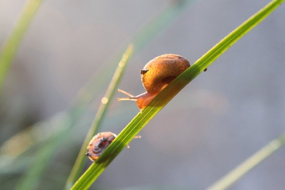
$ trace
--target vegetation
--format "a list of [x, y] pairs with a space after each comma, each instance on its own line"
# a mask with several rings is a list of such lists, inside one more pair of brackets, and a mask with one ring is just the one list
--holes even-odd
[[[88, 189], [109, 165], [130, 142], [158, 112], [188, 84], [208, 67], [220, 56], [236, 42], [273, 12], [285, 0], [273, 0], [267, 5], [231, 32], [200, 58], [188, 69], [178, 77], [153, 99], [149, 105], [138, 113], [120, 133], [116, 138], [104, 152], [97, 161], [92, 164], [80, 178], [86, 158], [84, 154], [88, 143], [92, 136], [97, 133], [112, 100], [115, 92], [122, 77], [127, 63], [133, 53], [139, 52], [147, 43], [173, 20], [185, 9], [186, 5], [190, 5], [192, 1], [187, 1], [173, 4], [165, 9], [148, 23], [132, 40], [133, 45], [129, 45], [123, 54], [116, 55], [106, 66], [106, 68], [114, 68], [116, 63], [118, 65], [96, 114], [89, 131], [82, 145], [72, 170], [71, 171], [65, 186], [66, 189]], [[3, 159], [3, 152], [13, 140], [20, 139], [24, 136], [32, 136], [37, 130], [43, 134], [44, 138], [34, 140], [29, 146], [25, 147], [9, 162], [3, 162], [0, 166], [1, 174], [9, 175], [15, 171], [20, 171], [20, 173], [24, 173], [18, 182], [15, 189], [38, 189], [40, 183], [49, 164], [50, 160], [59, 149], [74, 129], [79, 119], [83, 116], [84, 112], [90, 108], [90, 104], [96, 93], [102, 89], [102, 85], [94, 87], [94, 80], [102, 79], [107, 72], [106, 70], [98, 75], [83, 87], [83, 92], [78, 95], [70, 108], [66, 111], [55, 116], [49, 120], [38, 123], [26, 130], [19, 133], [3, 144], [0, 150], [2, 153], [0, 159]], [[17, 49], [29, 25], [40, 6], [41, 0], [31, 0], [26, 3], [25, 7], [15, 28], [3, 46], [0, 56], [0, 88], [1, 88]], [[252, 169], [275, 152], [285, 144], [285, 138], [283, 133], [281, 136], [271, 142], [223, 178], [208, 188], [212, 190], [219, 189], [226, 189]], [[105, 78], [101, 85], [106, 83], [107, 79]], [[49, 133], [45, 133], [45, 131], [52, 131]]]

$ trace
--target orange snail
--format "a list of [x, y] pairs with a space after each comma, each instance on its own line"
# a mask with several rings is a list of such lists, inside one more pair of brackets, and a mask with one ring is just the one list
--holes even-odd
[[[87, 145], [87, 150], [86, 154], [89, 158], [92, 161], [96, 161], [103, 152], [111, 143], [117, 136], [117, 135], [111, 132], [101, 132], [103, 133], [99, 133], [93, 137], [89, 143], [88, 147]], [[141, 138], [141, 136], [137, 135], [139, 136], [135, 136], [134, 138]], [[129, 149], [129, 146], [128, 147]]]
[[141, 80], [146, 92], [136, 96], [122, 90], [118, 89], [118, 91], [128, 96], [129, 97], [123, 98], [118, 98], [118, 101], [125, 100], [129, 100], [136, 101], [137, 106], [140, 110], [145, 108], [155, 96], [185, 70], [191, 66], [188, 60], [179, 55], [171, 54], [164, 54], [153, 59], [147, 63], [141, 71]]

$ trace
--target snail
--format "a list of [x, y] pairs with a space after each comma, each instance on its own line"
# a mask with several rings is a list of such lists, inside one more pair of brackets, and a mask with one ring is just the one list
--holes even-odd
[[125, 100], [129, 100], [136, 101], [137, 106], [141, 110], [145, 108], [158, 93], [162, 90], [178, 76], [185, 70], [191, 66], [188, 60], [179, 55], [173, 54], [165, 54], [155, 58], [148, 62], [140, 72], [141, 76], [141, 80], [146, 92], [136, 96], [133, 95], [120, 89], [117, 91], [129, 96], [125, 98], [118, 98], [118, 101]]
[[[117, 136], [115, 133], [109, 132], [101, 132], [94, 136], [89, 143], [89, 144], [87, 147], [86, 157], [87, 155], [91, 161], [96, 161], [103, 152], [111, 143]], [[135, 138], [141, 138], [141, 136], [139, 135], [137, 136], [133, 137]], [[128, 148], [130, 147], [128, 146], [127, 146]]]

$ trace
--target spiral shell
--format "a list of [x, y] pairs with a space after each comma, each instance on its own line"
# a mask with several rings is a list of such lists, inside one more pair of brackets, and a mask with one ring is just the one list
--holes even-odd
[[181, 56], [174, 54], [165, 54], [155, 58], [147, 63], [142, 70], [141, 75], [141, 80], [144, 87], [148, 93], [152, 94], [156, 94], [159, 92], [175, 79], [178, 76], [189, 67], [190, 67], [190, 65], [189, 61]]
[[178, 76], [188, 68], [191, 66], [188, 60], [179, 55], [173, 54], [164, 54], [153, 59], [147, 63], [141, 71], [141, 80], [146, 92], [141, 94], [137, 96], [133, 96], [133, 95], [129, 93], [119, 89], [118, 91], [130, 96], [126, 98], [118, 98], [118, 100], [131, 100], [136, 101], [137, 105], [139, 109], [144, 109], [154, 97], [170, 83]]
[[91, 141], [90, 140], [88, 147], [87, 145], [87, 150], [86, 154], [89, 158], [92, 161], [96, 161], [103, 152], [109, 145], [117, 136], [117, 135], [111, 132], [101, 132], [103, 133], [99, 133], [93, 137]]

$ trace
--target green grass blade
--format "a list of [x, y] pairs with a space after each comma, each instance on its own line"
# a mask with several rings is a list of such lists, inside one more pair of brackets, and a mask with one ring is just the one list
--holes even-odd
[[171, 22], [177, 18], [179, 14], [181, 14], [183, 10], [185, 10], [188, 6], [189, 5], [196, 1], [197, 0], [184, 0], [182, 1], [176, 1], [171, 3], [167, 8], [163, 10], [158, 14], [155, 17], [151, 18], [150, 22], [147, 23], [142, 30], [139, 31], [133, 38], [132, 42], [134, 43], [135, 47], [138, 51], [142, 49], [152, 38], [169, 25], [170, 21]]
[[120, 62], [111, 81], [107, 90], [106, 93], [102, 99], [102, 102], [96, 114], [95, 118], [89, 131], [80, 150], [74, 165], [72, 169], [69, 177], [67, 181], [66, 188], [69, 189], [79, 177], [82, 171], [83, 166], [86, 159], [85, 152], [86, 152], [86, 148], [90, 140], [95, 134], [103, 120], [106, 112], [108, 108], [120, 81], [122, 77], [128, 61], [133, 51], [133, 46], [129, 45]]
[[38, 189], [40, 187], [38, 187], [41, 181], [42, 175], [44, 172], [46, 167], [50, 162], [51, 160], [49, 155], [53, 154], [54, 148], [63, 140], [59, 138], [55, 137], [52, 142], [44, 145], [40, 147], [46, 151], [40, 151], [30, 159], [32, 159], [32, 161], [30, 164], [30, 168], [27, 173], [24, 174], [22, 178], [18, 181], [16, 187], [14, 188], [15, 190], [30, 189], [30, 190], [34, 189]]
[[[117, 58], [112, 58], [113, 61], [109, 61], [100, 68], [94, 73], [92, 78], [82, 87], [74, 101], [71, 107], [66, 113], [75, 121], [80, 118], [84, 111], [89, 106], [92, 99], [97, 92], [101, 90], [104, 86], [105, 82], [97, 83], [98, 79], [101, 81], [106, 81], [111, 74], [112, 74], [109, 68], [118, 63], [118, 62], [122, 53], [118, 56], [114, 56]], [[172, 21], [178, 16], [178, 13], [181, 13], [181, 10], [186, 8], [186, 5], [190, 5], [190, 2], [194, 2], [194, 0], [188, 0], [188, 1], [176, 3], [169, 6], [164, 10], [150, 20], [150, 22], [145, 25], [134, 37], [132, 41], [134, 42], [136, 51], [142, 50], [148, 42]], [[29, 135], [29, 133], [34, 133], [35, 129], [37, 132], [39, 128], [42, 128], [43, 131], [48, 130], [44, 127], [38, 127], [42, 125], [42, 121], [41, 123], [35, 125], [31, 127], [30, 131], [27, 131], [26, 135]], [[35, 141], [30, 145], [32, 146], [38, 143], [42, 143], [41, 138], [39, 141]], [[57, 129], [63, 126], [55, 126]], [[20, 135], [16, 134], [13, 138]], [[1, 147], [0, 148], [0, 157], [1, 155]], [[53, 120], [55, 116], [50, 120]]]
[[[26, 132], [33, 134], [41, 130], [45, 132], [48, 131], [55, 131], [50, 134], [50, 137], [42, 138], [41, 137], [39, 141], [35, 141], [31, 144], [31, 148], [36, 148], [38, 144], [47, 144], [51, 143], [51, 138], [54, 141], [59, 142], [57, 138], [63, 139], [66, 137], [66, 133], [60, 132], [62, 131], [58, 129], [64, 129], [69, 131], [72, 127], [76, 126], [77, 122], [81, 117], [89, 105], [95, 93], [101, 90], [105, 83], [103, 82], [98, 84], [98, 78], [100, 78], [100, 81], [105, 81], [112, 74], [109, 68], [118, 63], [120, 59], [121, 54], [114, 57], [100, 68], [96, 72], [89, 82], [81, 89], [71, 107], [68, 111], [64, 113], [67, 118], [61, 121], [67, 121], [65, 125], [58, 125], [52, 121], [56, 120], [57, 115], [48, 121], [53, 123], [53, 129], [51, 126], [41, 125], [47, 122], [44, 122], [42, 122], [33, 126], [29, 132]], [[149, 23], [148, 23], [134, 36], [133, 41], [136, 45], [136, 51], [143, 49], [151, 39], [167, 26], [172, 21], [188, 6], [193, 0], [187, 0], [179, 3], [172, 4], [152, 18]], [[21, 165], [20, 162], [16, 162], [22, 170], [24, 169], [23, 165], [29, 165], [29, 168], [26, 173], [21, 179], [19, 183], [27, 187], [36, 187], [40, 183], [36, 183], [32, 175], [37, 176], [37, 180], [42, 175], [48, 163], [39, 165], [42, 169], [37, 168], [31, 164], [31, 160], [28, 158], [28, 162], [21, 160]], [[54, 143], [51, 145], [43, 145], [50, 148], [48, 150], [53, 149], [53, 151], [47, 151], [43, 149], [38, 150], [36, 154], [32, 156], [34, 160], [33, 162], [46, 162], [41, 158], [45, 158], [47, 160], [51, 159], [57, 149], [60, 147]], [[29, 152], [30, 148], [26, 147], [23, 153]], [[35, 182], [34, 184], [30, 183], [31, 181]], [[21, 154], [17, 156], [23, 156]]]
[[270, 142], [264, 147], [249, 158], [221, 179], [219, 180], [207, 189], [208, 190], [219, 190], [228, 189], [229, 187], [252, 169], [263, 161], [283, 146], [285, 145], [285, 133], [281, 135], [281, 136], [274, 140]]
[[[196, 0], [182, 0], [184, 1], [179, 1], [172, 3], [167, 7], [156, 15], [150, 19], [150, 21], [139, 30], [132, 38], [131, 42], [134, 46], [134, 53], [141, 50], [157, 35], [165, 28], [170, 25], [171, 22], [175, 20], [178, 16], [184, 10]], [[98, 81], [98, 74], [96, 73], [92, 78], [89, 83], [84, 86], [80, 95], [77, 99], [78, 104], [80, 104], [80, 100], [84, 101], [85, 97], [89, 97], [89, 94], [93, 94], [92, 89], [96, 86], [100, 85], [100, 87], [105, 84], [98, 84], [97, 79]], [[109, 69], [110, 65], [115, 65], [119, 61], [124, 50], [110, 59], [100, 70], [99, 74], [103, 76], [102, 77], [110, 75]]]
[[[187, 0], [187, 1], [174, 4], [172, 4], [156, 16], [153, 18], [151, 20], [148, 24], [143, 27], [143, 29], [138, 32], [134, 37], [132, 41], [133, 41], [135, 45], [135, 49], [138, 51], [142, 49], [156, 34], [168, 25], [169, 25], [169, 22], [173, 21], [181, 12], [181, 10], [185, 9], [189, 3], [194, 1], [192, 0]], [[79, 158], [76, 159], [75, 166], [74, 166], [70, 175], [67, 182], [66, 188], [70, 188], [74, 183], [79, 176], [80, 171], [78, 171], [74, 168], [82, 168], [83, 161], [85, 160], [83, 155], [85, 154], [87, 144], [86, 143], [82, 146], [82, 147], [78, 156], [79, 156], [84, 160], [80, 161], [79, 162]], [[91, 133], [93, 134], [92, 136], [87, 138], [87, 143], [88, 143], [94, 134], [95, 133]]]
[[20, 15], [19, 20], [16, 25], [11, 34], [11, 35], [4, 44], [1, 51], [2, 52], [0, 56], [0, 91], [3, 84], [4, 80], [4, 79], [10, 66], [17, 49], [26, 31], [41, 3], [41, 0], [28, 0]]
[[[62, 114], [61, 117], [56, 120], [53, 127], [59, 126], [62, 129], [57, 133], [50, 137], [50, 138], [43, 148], [40, 149], [33, 157], [28, 170], [21, 178], [17, 184], [16, 189], [37, 189], [41, 178], [45, 170], [48, 165], [51, 158], [55, 151], [60, 145], [63, 140], [64, 140], [63, 135], [67, 136], [70, 131], [66, 131], [66, 128], [70, 128], [76, 121], [77, 117], [70, 115], [66, 114]], [[110, 98], [114, 93], [116, 87], [114, 82], [118, 82], [122, 76], [125, 65], [133, 49], [130, 44], [126, 52], [127, 56], [123, 56], [122, 60], [119, 64], [118, 68], [117, 68], [109, 87], [105, 96]], [[105, 114], [100, 109], [97, 113]], [[83, 154], [83, 159], [86, 156]], [[113, 90], [113, 92], [110, 91]]]
[[259, 23], [278, 7], [284, 0], [276, 0], [270, 2], [270, 3], [247, 20], [228, 35], [205, 54], [192, 66], [183, 73], [178, 77], [154, 98], [152, 102], [128, 124], [113, 142], [109, 146], [103, 153], [97, 161], [90, 166], [87, 170], [79, 179], [72, 188], [74, 190], [88, 189], [97, 178], [106, 168], [112, 161], [127, 145], [139, 132], [161, 109], [182, 89], [206, 68], [233, 44], [244, 35], [251, 29]]
[[[49, 126], [53, 128], [57, 126], [65, 126], [57, 130], [60, 130], [58, 131], [52, 131], [56, 133], [48, 139], [48, 142], [41, 144], [37, 144], [39, 145], [38, 149], [35, 154], [32, 154], [32, 155], [28, 161], [28, 168], [21, 177], [18, 181], [15, 188], [13, 189], [20, 189], [18, 190], [25, 189], [38, 189], [38, 187], [39, 183], [40, 185], [41, 179], [47, 167], [52, 159], [52, 157], [57, 148], [61, 145], [64, 140], [62, 137], [64, 133], [67, 137], [68, 136], [70, 131], [66, 131], [64, 127], [68, 127], [69, 126], [74, 122], [75, 122], [74, 118], [70, 118], [68, 114], [61, 114], [49, 122], [48, 121]], [[44, 139], [44, 133], [38, 133], [38, 136], [40, 136]], [[18, 162], [16, 163], [22, 162], [17, 159], [13, 162]]]

